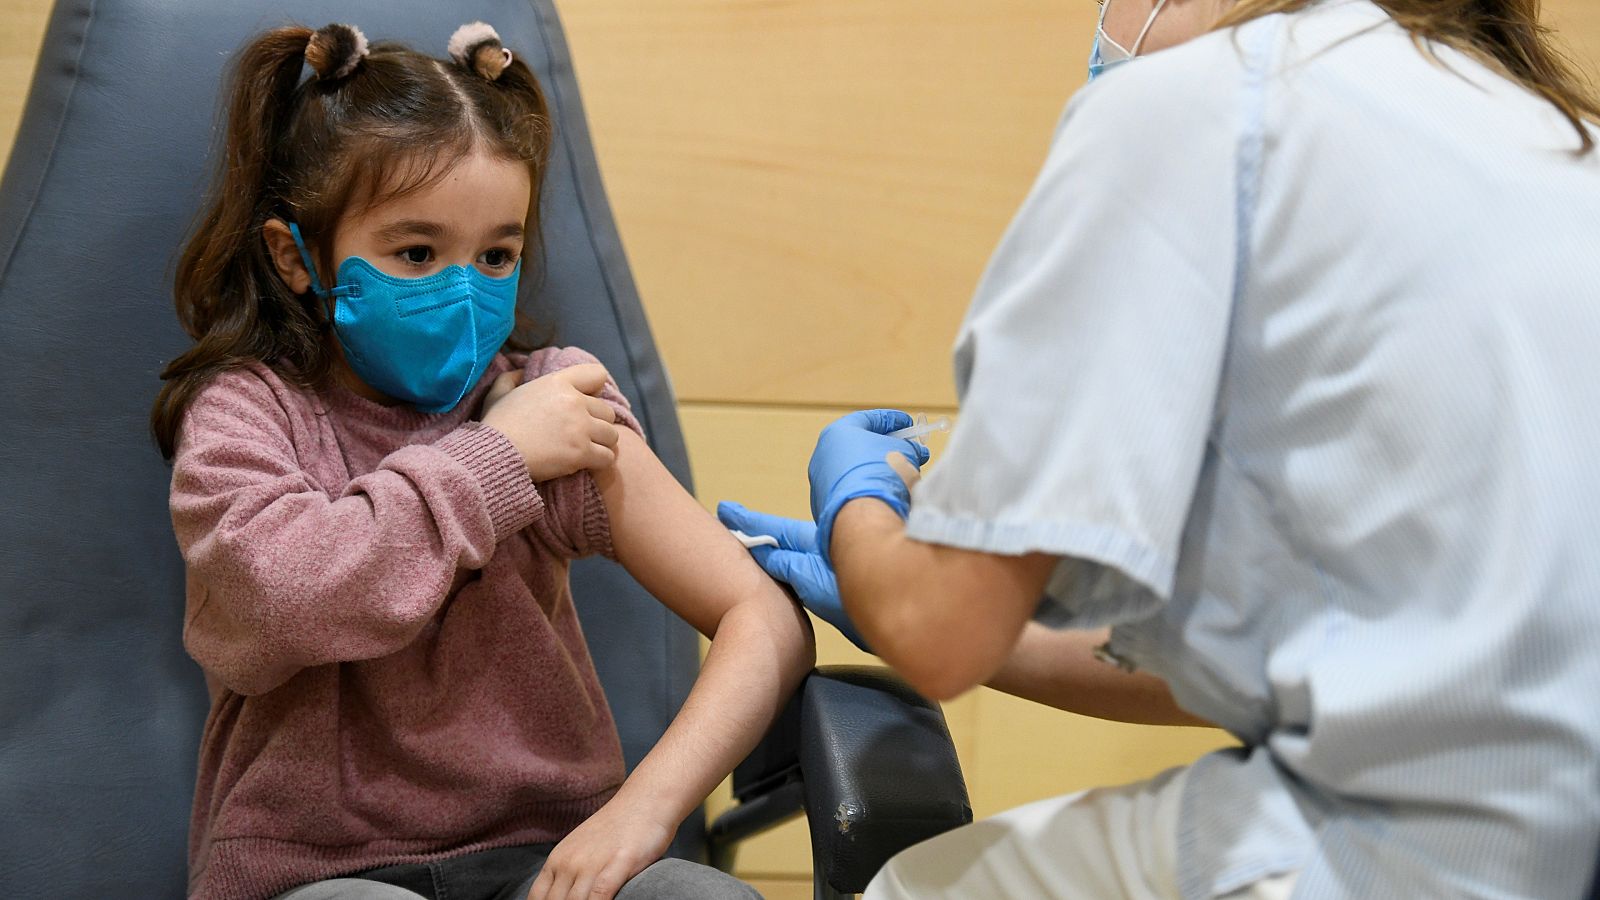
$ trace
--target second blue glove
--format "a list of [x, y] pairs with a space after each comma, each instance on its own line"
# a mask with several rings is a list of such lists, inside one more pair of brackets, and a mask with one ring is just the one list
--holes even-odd
[[717, 516], [726, 527], [753, 535], [770, 535], [778, 540], [779, 547], [762, 546], [750, 549], [753, 558], [771, 577], [790, 586], [805, 608], [835, 627], [856, 646], [866, 652], [872, 652], [860, 635], [843, 608], [835, 574], [830, 566], [817, 551], [815, 525], [810, 522], [776, 516], [747, 509], [739, 504], [725, 501], [718, 504]]
[[834, 520], [844, 505], [851, 500], [866, 497], [880, 499], [904, 518], [909, 514], [910, 492], [904, 481], [887, 463], [888, 454], [898, 452], [919, 468], [929, 459], [929, 449], [922, 444], [906, 439], [889, 437], [887, 433], [913, 425], [911, 415], [897, 410], [876, 409], [855, 412], [842, 417], [825, 428], [819, 437], [808, 468], [811, 492], [811, 508], [817, 528], [816, 546], [823, 559], [832, 565], [829, 551]]

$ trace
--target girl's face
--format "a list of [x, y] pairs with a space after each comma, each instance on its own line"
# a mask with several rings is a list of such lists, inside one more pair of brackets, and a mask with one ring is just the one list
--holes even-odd
[[[472, 266], [491, 278], [511, 276], [524, 249], [524, 229], [531, 196], [531, 176], [523, 163], [477, 152], [460, 161], [446, 176], [425, 187], [341, 218], [335, 230], [332, 259], [334, 271], [348, 257], [359, 256], [386, 273], [401, 278], [424, 277], [451, 265]], [[292, 291], [302, 294], [310, 289], [310, 278], [286, 223], [276, 219], [267, 222], [263, 233], [278, 271]], [[331, 331], [328, 336], [336, 355], [336, 377], [355, 392], [382, 404], [399, 402], [362, 381], [346, 364], [341, 348]]]
[[525, 164], [484, 153], [475, 153], [459, 162], [445, 177], [424, 188], [370, 207], [357, 215], [342, 218], [336, 229], [332, 254], [335, 267], [349, 256], [359, 256], [390, 275], [408, 278], [427, 276], [451, 265], [474, 266], [486, 276], [498, 278], [511, 275], [524, 248], [524, 224], [529, 205], [532, 182]]

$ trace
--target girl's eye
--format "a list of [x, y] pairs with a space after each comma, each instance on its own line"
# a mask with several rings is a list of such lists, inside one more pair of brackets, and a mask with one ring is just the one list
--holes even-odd
[[515, 262], [515, 258], [510, 251], [500, 248], [496, 248], [486, 251], [480, 258], [480, 262], [490, 268], [501, 269], [511, 266]]
[[431, 249], [425, 246], [417, 246], [404, 249], [399, 254], [402, 259], [409, 264], [421, 266], [431, 261], [432, 257]]

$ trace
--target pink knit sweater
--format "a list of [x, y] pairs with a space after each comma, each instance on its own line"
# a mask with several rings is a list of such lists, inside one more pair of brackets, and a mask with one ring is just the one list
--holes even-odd
[[[610, 550], [609, 518], [588, 472], [534, 485], [513, 445], [498, 431], [470, 420], [491, 380], [524, 360], [501, 357], [457, 410], [434, 416], [374, 403], [342, 388], [305, 392], [259, 364], [220, 375], [200, 393], [186, 414], [174, 467], [170, 510], [187, 569], [186, 647], [206, 672], [213, 702], [202, 739], [190, 839], [190, 897], [205, 900], [258, 900], [307, 882], [397, 862], [421, 861], [500, 846], [558, 840], [610, 798], [624, 776], [619, 740], [575, 615], [568, 584], [569, 560]], [[524, 365], [528, 379], [593, 358], [580, 350], [534, 352]], [[619, 392], [605, 393], [629, 428], [639, 429]]]

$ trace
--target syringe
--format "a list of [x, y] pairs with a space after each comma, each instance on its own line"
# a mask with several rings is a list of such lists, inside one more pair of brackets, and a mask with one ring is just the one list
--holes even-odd
[[925, 415], [918, 415], [914, 425], [888, 433], [887, 437], [916, 440], [933, 433], [947, 431], [951, 428], [951, 420], [945, 415], [936, 420], [929, 423]]

